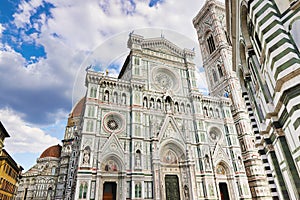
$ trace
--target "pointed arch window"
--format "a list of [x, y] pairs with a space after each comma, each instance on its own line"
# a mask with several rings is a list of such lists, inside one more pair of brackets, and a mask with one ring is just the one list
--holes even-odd
[[144, 97], [143, 102], [143, 107], [146, 108], [148, 107], [148, 102], [147, 97]]
[[208, 111], [207, 107], [205, 107], [203, 108], [204, 112], [204, 115], [208, 116]]
[[207, 43], [209, 50], [210, 54], [214, 52], [216, 48], [215, 45], [214, 40], [212, 35], [210, 34], [207, 38]]
[[97, 90], [96, 88], [92, 87], [90, 89], [90, 97], [95, 98], [96, 98]]
[[126, 105], [126, 94], [123, 93], [122, 96], [122, 104]]
[[220, 78], [222, 78], [224, 76], [223, 71], [221, 65], [217, 65], [218, 71]]
[[114, 92], [113, 98], [113, 102], [117, 104], [118, 102], [118, 96], [117, 92]]
[[109, 102], [109, 91], [107, 89], [104, 94], [104, 98], [102, 99], [106, 102]]
[[135, 197], [137, 198], [141, 198], [142, 190], [141, 183], [136, 183], [135, 186]]
[[218, 80], [217, 75], [215, 70], [212, 71], [214, 82], [217, 82]]
[[88, 187], [86, 182], [83, 189], [83, 199], [86, 199], [87, 197], [87, 191]]

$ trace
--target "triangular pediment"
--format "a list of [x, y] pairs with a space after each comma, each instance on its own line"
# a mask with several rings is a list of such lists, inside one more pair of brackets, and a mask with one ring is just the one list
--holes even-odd
[[148, 39], [145, 39], [142, 44], [142, 48], [144, 49], [148, 49], [157, 52], [165, 53], [166, 54], [180, 57], [184, 57], [184, 51], [180, 48], [171, 42], [167, 40], [164, 38], [152, 38]]
[[218, 144], [217, 143], [213, 152], [213, 158], [215, 163], [219, 162], [221, 160], [226, 161], [224, 162], [229, 163], [229, 160], [228, 155], [224, 150], [221, 145]]
[[109, 138], [104, 144], [100, 151], [102, 156], [100, 157], [105, 157], [106, 155], [113, 154], [119, 155], [122, 159], [124, 156], [124, 151], [120, 143], [118, 138], [114, 132], [113, 134], [111, 134]]
[[182, 134], [176, 121], [172, 116], [167, 116], [165, 119], [160, 131], [159, 130], [158, 138], [160, 142], [161, 142], [168, 139], [172, 139], [177, 141], [183, 145], [184, 147], [185, 145], [185, 139]]

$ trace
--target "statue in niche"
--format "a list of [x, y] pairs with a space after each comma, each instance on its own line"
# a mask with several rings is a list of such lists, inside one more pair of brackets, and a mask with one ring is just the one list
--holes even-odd
[[241, 157], [239, 155], [238, 158], [238, 168], [241, 170], [243, 170], [243, 166]]
[[137, 150], [136, 152], [135, 159], [136, 163], [135, 164], [137, 168], [140, 168], [141, 166], [141, 154], [140, 150]]
[[188, 200], [189, 200], [189, 189], [187, 185], [184, 186], [184, 191], [185, 199]]
[[210, 169], [210, 164], [209, 157], [207, 154], [204, 159], [204, 161], [205, 169], [208, 170]]
[[90, 152], [89, 148], [85, 148], [83, 152], [83, 165], [89, 165], [90, 161]]

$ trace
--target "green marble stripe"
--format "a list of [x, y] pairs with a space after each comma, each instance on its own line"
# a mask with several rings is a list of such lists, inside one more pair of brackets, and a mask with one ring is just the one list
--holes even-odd
[[289, 116], [289, 112], [288, 114], [286, 107], [279, 117], [279, 120], [278, 120], [280, 124], [281, 127], [283, 127], [285, 123], [285, 121], [286, 123]]
[[283, 150], [283, 153], [285, 158], [286, 164], [286, 168], [288, 168], [289, 173], [290, 171], [291, 177], [290, 175], [291, 180], [295, 186], [297, 191], [298, 191], [298, 195], [300, 195], [300, 179], [299, 175], [297, 171], [297, 167], [296, 166], [287, 142], [285, 137], [279, 137], [281, 149]]
[[[291, 44], [289, 39], [287, 38], [283, 38], [278, 41], [273, 45], [271, 46], [273, 47], [269, 48], [269, 55], [284, 44], [286, 43], [290, 43]], [[274, 69], [272, 68], [271, 68], [272, 70]]]
[[257, 8], [258, 7], [262, 4], [260, 3], [266, 2], [264, 0], [260, 0], [256, 3], [255, 4], [252, 8], [253, 13]]
[[300, 60], [296, 58], [291, 58], [293, 59], [290, 59], [286, 62], [278, 67], [277, 68], [275, 72], [275, 76], [274, 74], [275, 80], [277, 80], [279, 73], [280, 73], [290, 67], [296, 63], [300, 64]]
[[[266, 38], [265, 42], [266, 41], [264, 45], [264, 49], [265, 49], [267, 44], [268, 44], [279, 35], [283, 33], [286, 34], [287, 34], [285, 30], [283, 29], [278, 29], [274, 32], [267, 38]], [[268, 57], [270, 56], [270, 52], [268, 52]]]
[[280, 53], [272, 59], [271, 68], [272, 69], [273, 69], [275, 62], [276, 62], [281, 59], [289, 53], [292, 52], [297, 54], [297, 51], [296, 50], [289, 47], [289, 48], [286, 49]]
[[[297, 153], [300, 149], [300, 146], [296, 148], [292, 153], [293, 154]], [[295, 160], [298, 162], [300, 160], [300, 156], [298, 156]]]
[[279, 188], [284, 198], [282, 198], [288, 200], [289, 198], [287, 188], [285, 184], [285, 181], [284, 181], [282, 173], [279, 165], [278, 160], [274, 151], [269, 151], [270, 155], [273, 165], [272, 165], [274, 168], [275, 174], [276, 174], [279, 185]]
[[297, 85], [290, 88], [284, 91], [280, 99], [281, 103], [282, 102], [286, 107], [287, 105], [290, 100], [291, 99], [292, 99], [300, 95], [300, 83], [298, 84]]
[[300, 104], [297, 104], [293, 106], [289, 114], [291, 117], [294, 113], [294, 112], [300, 109]]
[[272, 10], [272, 5], [271, 5], [267, 3], [267, 4], [264, 5], [259, 11], [255, 13], [254, 17], [254, 21], [256, 25], [258, 19], [262, 14], [266, 12], [267, 9], [271, 8]]
[[298, 118], [297, 119], [293, 124], [295, 130], [297, 130], [297, 129], [300, 125], [300, 117]]
[[[289, 90], [284, 91], [280, 99], [280, 100], [284, 105], [286, 107], [290, 100], [300, 95], [300, 84], [299, 84], [295, 86], [288, 89]], [[296, 104], [298, 105], [294, 105], [289, 113], [285, 107], [284, 109], [280, 116], [278, 121], [281, 127], [285, 126], [284, 125], [287, 121], [289, 117], [291, 117], [296, 110], [300, 109], [300, 104]], [[272, 142], [273, 142], [275, 138], [271, 138]]]
[[278, 25], [282, 26], [280, 21], [276, 19], [277, 20], [275, 20], [267, 26], [267, 27], [262, 30], [262, 34], [264, 35], [268, 32], [274, 27], [277, 25]]
[[275, 16], [276, 16], [277, 19], [279, 17], [275, 11], [273, 10], [267, 14], [259, 23], [258, 21], [258, 25], [260, 26], [265, 23], [271, 18]]

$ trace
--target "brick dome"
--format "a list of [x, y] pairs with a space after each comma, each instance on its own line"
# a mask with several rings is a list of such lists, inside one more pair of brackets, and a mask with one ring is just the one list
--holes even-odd
[[61, 153], [61, 149], [62, 147], [58, 144], [59, 145], [52, 146], [48, 148], [41, 154], [40, 158], [52, 157], [59, 158]]
[[77, 103], [74, 107], [71, 114], [71, 117], [79, 117], [81, 115], [85, 101], [85, 98], [82, 98], [81, 100], [77, 102]]

